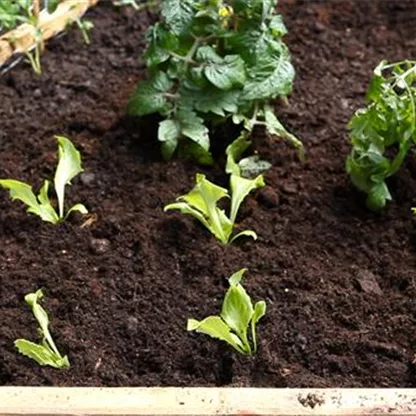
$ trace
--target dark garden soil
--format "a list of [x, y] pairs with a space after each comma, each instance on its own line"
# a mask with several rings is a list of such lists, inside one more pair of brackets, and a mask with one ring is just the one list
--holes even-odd
[[[211, 180], [226, 185], [222, 157], [213, 169], [202, 169], [187, 161], [162, 162], [156, 138], [157, 118], [135, 121], [124, 117], [126, 103], [138, 80], [145, 76], [143, 64], [138, 58], [143, 49], [142, 32], [155, 16], [130, 9], [115, 10], [105, 1], [88, 14], [94, 25], [91, 47], [84, 47], [77, 30], [50, 42], [43, 57], [44, 74], [38, 78], [24, 62], [0, 78], [0, 176], [27, 180], [39, 187], [41, 178], [53, 176], [56, 159], [55, 133], [69, 136], [81, 151], [86, 172], [67, 192], [71, 202], [84, 202], [93, 214], [87, 224], [79, 218], [55, 227], [25, 213], [20, 203], [12, 203], [4, 191], [0, 196], [0, 385], [117, 386], [157, 386], [392, 387], [416, 387], [416, 372], [411, 362], [416, 352], [416, 224], [410, 208], [416, 203], [416, 162], [413, 154], [390, 184], [395, 199], [381, 215], [367, 212], [363, 197], [350, 184], [343, 165], [349, 149], [345, 125], [354, 111], [361, 106], [372, 68], [382, 59], [397, 60], [416, 56], [416, 1], [285, 1], [280, 6], [290, 33], [287, 38], [298, 74], [289, 107], [278, 110], [283, 122], [305, 142], [308, 154], [304, 163], [297, 160], [294, 150], [259, 133], [256, 139], [258, 152], [274, 164], [267, 176], [267, 187], [249, 197], [239, 219], [242, 227], [255, 229], [259, 241], [243, 241], [233, 246], [222, 246], [192, 218], [176, 213], [163, 214], [163, 206], [191, 188], [197, 171], [205, 172]], [[186, 333], [187, 317], [201, 319], [218, 311], [227, 286], [227, 277], [244, 266], [250, 269], [244, 283], [253, 300], [266, 299], [269, 311], [258, 327], [260, 347], [256, 357], [237, 356], [229, 347], [204, 335]], [[20, 337], [36, 340], [36, 325], [23, 295], [42, 287], [47, 297], [45, 304], [52, 317], [52, 332], [61, 351], [68, 354], [72, 365], [68, 372], [41, 367], [16, 352], [12, 342]], [[224, 143], [232, 138], [222, 131], [215, 137]]]

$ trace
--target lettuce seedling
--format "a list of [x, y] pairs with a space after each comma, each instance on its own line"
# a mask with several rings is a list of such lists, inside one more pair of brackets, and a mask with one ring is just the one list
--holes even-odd
[[37, 197], [34, 193], [31, 186], [21, 181], [9, 179], [0, 180], [0, 186], [10, 191], [10, 197], [14, 200], [19, 200], [28, 206], [27, 212], [40, 216], [43, 221], [49, 222], [56, 224], [66, 219], [71, 212], [77, 211], [83, 214], [88, 212], [85, 206], [81, 204], [77, 204], [71, 207], [65, 214], [64, 209], [65, 186], [71, 184], [71, 180], [82, 171], [80, 154], [76, 149], [69, 139], [62, 136], [56, 136], [59, 148], [58, 155], [58, 163], [54, 179], [54, 186], [58, 202], [58, 213], [53, 207], [48, 197], [49, 181], [45, 180]]
[[64, 369], [70, 366], [67, 356], [62, 356], [59, 352], [53, 340], [48, 328], [49, 324], [49, 319], [47, 313], [38, 302], [43, 298], [43, 294], [42, 290], [38, 290], [37, 292], [26, 295], [25, 300], [30, 307], [39, 325], [39, 331], [42, 337], [40, 345], [24, 339], [17, 339], [14, 344], [20, 353], [34, 360], [39, 364], [43, 366], [49, 365], [55, 368]]
[[349, 124], [352, 147], [351, 152], [346, 161], [346, 170], [355, 186], [367, 194], [366, 205], [372, 210], [376, 211], [382, 209], [392, 198], [385, 180], [399, 170], [408, 152], [416, 144], [416, 61], [404, 61], [391, 64], [383, 61], [374, 69], [374, 75], [367, 93], [367, 107], [356, 111]]
[[196, 185], [189, 193], [178, 198], [178, 202], [167, 205], [164, 209], [166, 211], [175, 209], [185, 214], [191, 215], [198, 220], [219, 240], [224, 244], [231, 243], [241, 236], [248, 236], [257, 239], [257, 234], [251, 230], [246, 230], [232, 236], [235, 222], [240, 205], [248, 194], [253, 190], [265, 186], [262, 174], [254, 179], [248, 179], [235, 175], [231, 175], [230, 181], [231, 191], [231, 203], [230, 218], [225, 214], [224, 210], [220, 209], [217, 205], [220, 200], [224, 198], [230, 198], [228, 190], [214, 184], [206, 179], [205, 175], [201, 174], [196, 174]]
[[[260, 319], [265, 315], [266, 309], [266, 305], [264, 301], [259, 301], [253, 306], [251, 299], [243, 287], [240, 282], [247, 269], [241, 269], [230, 277], [229, 281], [230, 287], [225, 296], [222, 306], [220, 316], [210, 316], [201, 321], [193, 319], [189, 319], [187, 325], [187, 330], [203, 333], [226, 342], [242, 354], [251, 355], [257, 352], [256, 325]], [[251, 328], [251, 339], [252, 345], [250, 344], [248, 334]]]
[[285, 99], [291, 91], [295, 72], [291, 62], [290, 52], [283, 40], [287, 30], [280, 15], [276, 14], [277, 0], [165, 0], [160, 3], [161, 15], [157, 23], [149, 28], [147, 35], [147, 49], [144, 56], [150, 75], [149, 79], [140, 82], [128, 106], [128, 113], [139, 117], [157, 112], [164, 118], [159, 125], [158, 136], [164, 158], [169, 159], [176, 153], [205, 164], [212, 163], [208, 126], [225, 122], [228, 118], [245, 129], [249, 135], [255, 126], [261, 126], [271, 135], [281, 137], [301, 150], [303, 144], [284, 128], [275, 115], [272, 106], [276, 99]]

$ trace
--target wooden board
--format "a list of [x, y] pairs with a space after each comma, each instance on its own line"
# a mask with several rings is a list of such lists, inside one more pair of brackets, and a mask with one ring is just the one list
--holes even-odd
[[34, 415], [39, 416], [91, 416], [107, 416], [119, 415], [127, 416], [166, 415], [170, 416], [189, 415], [209, 416], [213, 415], [264, 416], [292, 416], [315, 415], [335, 416], [374, 415], [416, 415], [416, 389], [301, 389], [237, 388], [59, 388], [37, 387], [0, 387], [0, 416]]
[[[84, 15], [88, 8], [96, 4], [100, 0], [66, 0], [58, 5], [54, 13], [50, 14], [43, 10], [39, 16], [39, 23], [38, 27], [41, 31], [43, 40], [46, 40], [65, 30], [68, 25]], [[27, 24], [23, 24], [13, 30], [8, 32], [0, 37], [0, 66], [9, 60], [14, 53], [23, 53], [29, 51], [35, 47], [37, 42], [36, 39], [34, 26]]]

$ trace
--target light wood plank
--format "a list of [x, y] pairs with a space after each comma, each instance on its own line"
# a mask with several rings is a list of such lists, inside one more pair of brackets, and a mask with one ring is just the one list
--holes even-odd
[[34, 415], [39, 416], [134, 416], [161, 415], [171, 416], [188, 415], [211, 416], [217, 415], [260, 416], [291, 416], [314, 415], [336, 416], [375, 415], [416, 415], [416, 389], [280, 389], [238, 388], [62, 388], [0, 387], [0, 416]]
[[[42, 33], [42, 37], [44, 41], [54, 36], [58, 33], [64, 31], [68, 25], [78, 18], [82, 17], [89, 8], [97, 3], [100, 0], [66, 0], [58, 5], [54, 13], [50, 14], [45, 11], [40, 13], [38, 26]], [[32, 50], [36, 45], [35, 31], [34, 27], [28, 24], [23, 24], [13, 30], [8, 32], [0, 37], [0, 66], [4, 64], [7, 60], [11, 58], [14, 53], [22, 53]]]

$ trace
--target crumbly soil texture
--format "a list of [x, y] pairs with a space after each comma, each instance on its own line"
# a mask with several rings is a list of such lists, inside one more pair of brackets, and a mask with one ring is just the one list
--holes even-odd
[[[416, 387], [416, 374], [413, 362], [416, 351], [416, 224], [410, 208], [416, 204], [416, 161], [412, 153], [399, 173], [388, 182], [394, 199], [379, 215], [366, 210], [363, 196], [352, 187], [343, 166], [350, 149], [346, 124], [355, 110], [364, 105], [365, 92], [374, 67], [383, 59], [398, 60], [416, 57], [416, 1], [318, 1], [284, 0], [278, 5], [290, 32], [287, 37], [297, 74], [289, 105], [277, 108], [281, 121], [305, 143], [307, 157], [301, 162], [291, 147], [258, 131], [255, 136], [256, 151], [274, 165], [266, 175], [267, 186], [249, 196], [238, 218], [239, 228], [256, 230], [259, 241], [244, 240], [224, 247], [193, 219], [179, 213], [163, 213], [163, 207], [192, 188], [197, 171], [225, 186], [223, 148], [234, 136], [227, 128], [215, 132], [217, 165], [205, 169], [183, 160], [162, 161], [157, 140], [157, 116], [136, 120], [125, 117], [126, 104], [138, 81], [146, 76], [142, 54], [146, 27], [158, 18], [152, 11], [135, 12], [132, 8], [116, 9], [106, 0], [88, 13], [93, 25], [91, 46], [85, 47], [77, 29], [49, 42], [42, 58], [43, 74], [38, 78], [24, 61], [0, 77], [0, 176], [28, 181], [37, 189], [43, 178], [53, 178], [56, 161], [56, 133], [70, 137], [81, 152], [85, 171], [66, 192], [70, 203], [84, 202], [91, 215], [54, 226], [26, 213], [22, 205], [0, 191], [0, 385], [63, 386], [245, 386], [268, 387]], [[265, 299], [268, 311], [258, 326], [259, 350], [254, 357], [240, 356], [226, 345], [205, 335], [186, 332], [187, 318], [201, 319], [219, 311], [230, 274], [244, 267], [249, 270], [243, 283], [254, 301]], [[23, 295], [43, 287], [46, 298], [44, 304], [52, 319], [51, 330], [60, 351], [68, 356], [72, 367], [66, 371], [42, 367], [17, 352], [13, 343], [17, 338], [38, 339], [36, 323]]]

